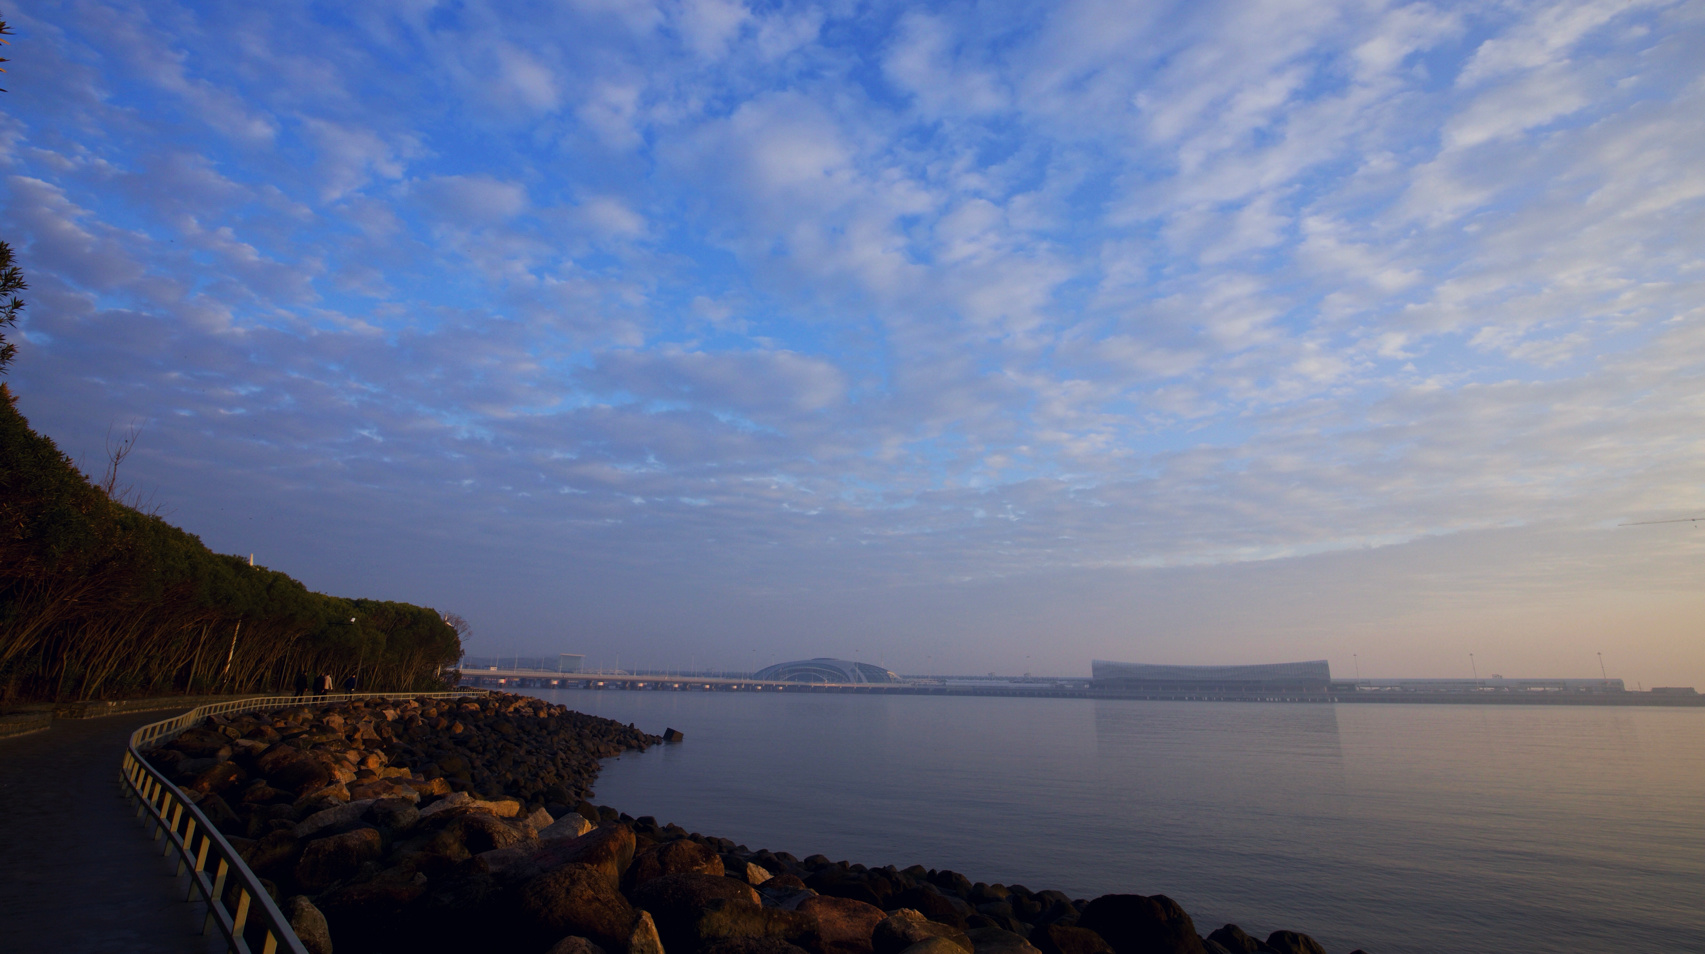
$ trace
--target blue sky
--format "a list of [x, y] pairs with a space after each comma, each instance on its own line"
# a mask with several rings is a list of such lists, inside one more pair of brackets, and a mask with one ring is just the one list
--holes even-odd
[[1510, 674], [1589, 675], [1601, 650], [1631, 682], [1705, 681], [1700, 535], [1687, 525], [1618, 529], [1620, 522], [1704, 513], [1705, 3], [747, 4], [740, 2], [118, 4], [84, 1], [7, 7], [16, 34], [0, 125], [5, 229], [33, 283], [12, 385], [31, 420], [82, 461], [99, 463], [109, 427], [144, 429], [126, 476], [191, 532], [332, 592], [415, 600], [469, 617], [476, 651], [572, 651], [644, 665], [764, 663], [805, 654], [857, 654], [906, 670], [1086, 672], [1090, 657], [1186, 662], [1318, 658], [1392, 675], [1455, 675], [1471, 653]]

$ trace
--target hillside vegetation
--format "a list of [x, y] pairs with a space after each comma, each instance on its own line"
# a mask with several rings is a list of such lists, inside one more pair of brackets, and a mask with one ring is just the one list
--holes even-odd
[[299, 672], [356, 675], [363, 689], [442, 689], [441, 669], [460, 659], [458, 632], [433, 609], [395, 602], [339, 598], [311, 591], [290, 576], [210, 551], [197, 537], [125, 504], [91, 482], [48, 438], [32, 431], [8, 388], [0, 384], [0, 702], [124, 697], [179, 692], [242, 692], [289, 688]]

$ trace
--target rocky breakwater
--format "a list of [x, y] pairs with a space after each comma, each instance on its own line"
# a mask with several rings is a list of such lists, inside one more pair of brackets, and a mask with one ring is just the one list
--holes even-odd
[[469, 950], [534, 954], [1325, 954], [1309, 936], [1282, 930], [1260, 940], [1229, 924], [1202, 937], [1188, 914], [1168, 897], [1118, 894], [1087, 900], [1025, 886], [975, 883], [955, 872], [914, 866], [876, 868], [760, 850], [592, 805], [584, 799], [601, 758], [659, 741], [629, 728], [522, 697], [505, 696], [474, 703], [353, 704], [240, 717], [188, 733], [150, 757], [171, 769], [268, 883], [313, 954], [461, 954]]

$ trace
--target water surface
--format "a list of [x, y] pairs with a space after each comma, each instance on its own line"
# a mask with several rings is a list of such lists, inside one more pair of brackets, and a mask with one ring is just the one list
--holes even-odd
[[1653, 952], [1705, 949], [1705, 710], [1578, 707], [1242, 704], [1092, 700], [556, 690], [535, 694], [654, 732], [680, 728], [687, 742], [607, 761], [593, 801], [760, 848], [880, 865], [948, 867], [976, 880], [1058, 889], [1086, 898], [1109, 892], [1165, 893], [1182, 903], [1204, 933], [1230, 920], [1256, 935], [1284, 927], [1312, 934], [1332, 952]]

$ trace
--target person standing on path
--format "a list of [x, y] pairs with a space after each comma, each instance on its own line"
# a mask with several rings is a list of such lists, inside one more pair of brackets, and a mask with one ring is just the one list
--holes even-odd
[[294, 679], [295, 696], [299, 698], [307, 695], [310, 684], [310, 678], [305, 670], [299, 670]]
[[320, 676], [318, 680], [317, 693], [317, 698], [322, 698], [331, 693], [333, 686], [333, 680], [331, 675], [328, 673]]
[[343, 683], [343, 689], [346, 694], [353, 695], [357, 685], [357, 680], [355, 674], [348, 675]]

